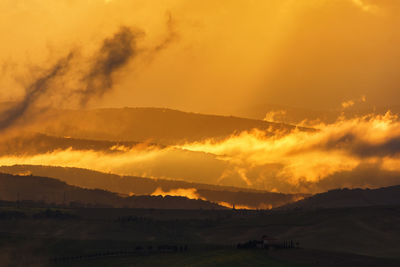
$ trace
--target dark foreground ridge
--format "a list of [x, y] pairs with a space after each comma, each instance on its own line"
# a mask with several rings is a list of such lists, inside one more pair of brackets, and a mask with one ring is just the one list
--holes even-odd
[[[0, 205], [0, 259], [3, 266], [175, 266], [231, 266], [399, 266], [400, 207], [379, 207], [328, 209], [309, 211], [190, 210], [61, 207], [43, 207], [43, 203], [33, 203], [25, 207], [23, 203], [2, 201]], [[269, 249], [257, 246], [238, 247], [238, 244], [245, 244], [266, 236], [269, 236]]]
[[[360, 190], [372, 193], [377, 200], [364, 207], [343, 207], [331, 208], [323, 207], [263, 210], [239, 210], [225, 209], [210, 202], [179, 197], [158, 197], [142, 196], [124, 197], [107, 191], [75, 187], [52, 178], [0, 174], [0, 237], [0, 261], [5, 266], [171, 266], [181, 265], [212, 266], [230, 265], [273, 266], [400, 266], [400, 205], [383, 205], [385, 198], [377, 203], [378, 196], [387, 196], [389, 191], [396, 195], [398, 187], [383, 188], [378, 190]], [[358, 190], [336, 190], [340, 192], [361, 192]]]

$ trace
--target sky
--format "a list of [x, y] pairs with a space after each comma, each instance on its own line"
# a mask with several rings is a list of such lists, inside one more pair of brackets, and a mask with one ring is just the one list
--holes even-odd
[[[314, 127], [315, 131], [292, 130], [288, 133], [251, 129], [222, 138], [218, 136], [205, 140], [156, 146], [147, 143], [107, 153], [95, 150], [54, 150], [34, 155], [6, 155], [0, 158], [0, 165], [33, 164], [78, 167], [126, 175], [185, 180], [193, 182], [212, 183], [282, 192], [303, 192], [314, 193], [342, 187], [378, 187], [398, 184], [400, 177], [400, 135], [399, 104], [400, 34], [400, 2], [396, 0], [212, 0], [15, 0], [0, 0], [0, 101], [13, 101], [0, 107], [0, 134], [20, 134], [30, 122], [42, 126], [41, 112], [46, 116], [45, 108], [87, 109], [105, 107], [157, 107], [212, 114], [258, 117], [265, 120]], [[359, 108], [374, 110], [375, 114], [356, 113], [350, 118], [345, 112]], [[86, 130], [87, 122], [83, 121], [76, 126]]]
[[399, 0], [271, 0], [267, 1], [245, 0], [190, 0], [159, 0], [155, 1], [137, 0], [1, 0], [0, 5], [0, 34], [3, 38], [0, 44], [0, 101], [17, 100], [24, 96], [28, 85], [61, 58], [66, 57], [71, 50], [83, 58], [72, 67], [77, 73], [89, 58], [95, 57], [101, 42], [113, 35], [122, 27], [127, 27], [135, 33], [139, 56], [132, 58], [128, 63], [111, 74], [113, 81], [111, 88], [105, 93], [88, 101], [88, 107], [166, 107], [188, 111], [218, 114], [251, 114], [253, 110], [268, 104], [314, 109], [331, 109], [340, 108], [343, 102], [366, 98], [370, 106], [390, 106], [399, 104], [400, 95], [398, 73], [400, 62], [400, 34]]

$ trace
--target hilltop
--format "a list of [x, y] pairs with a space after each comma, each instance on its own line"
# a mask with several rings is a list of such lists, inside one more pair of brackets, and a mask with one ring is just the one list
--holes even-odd
[[118, 194], [103, 190], [97, 189], [86, 189], [70, 185], [52, 178], [32, 176], [23, 176], [0, 173], [0, 200], [7, 201], [40, 201], [49, 204], [75, 205], [80, 206], [109, 207], [120, 208], [124, 207], [131, 208], [146, 208], [169, 209], [225, 209], [216, 204], [207, 201], [190, 199], [184, 197], [160, 196], [122, 196]]
[[[120, 142], [101, 140], [92, 140], [75, 138], [54, 136], [38, 133], [23, 132], [16, 135], [11, 135], [1, 138], [0, 143], [0, 156], [10, 156], [33, 155], [46, 153], [61, 150], [71, 149], [76, 150], [88, 150], [112, 153], [118, 152], [118, 149], [112, 149], [122, 146], [129, 148], [140, 144], [139, 142]], [[158, 145], [152, 144], [155, 146], [162, 147]], [[145, 145], [151, 145], [150, 143]]]
[[290, 208], [288, 209], [297, 208], [305, 209], [328, 208], [362, 207], [375, 206], [393, 206], [400, 205], [400, 185], [393, 186], [374, 189], [346, 189], [348, 188], [331, 190], [327, 192], [317, 194], [299, 201], [287, 205], [281, 208]]
[[[185, 112], [163, 108], [110, 108], [106, 109], [82, 110], [50, 110], [43, 115], [36, 118], [37, 124], [33, 123], [32, 130], [50, 135], [59, 136], [67, 136], [75, 138], [96, 140], [150, 142], [166, 145], [188, 142], [199, 141], [210, 138], [224, 138], [233, 134], [254, 129], [267, 130], [271, 132], [277, 131], [284, 132], [293, 130], [297, 126], [281, 123], [276, 123], [259, 120], [242, 118], [230, 116], [207, 115], [203, 114]], [[302, 130], [312, 130], [308, 128], [299, 128]]]
[[122, 176], [94, 171], [85, 169], [47, 166], [29, 165], [15, 165], [13, 166], [0, 166], [0, 171], [5, 173], [18, 174], [22, 173], [55, 178], [68, 184], [85, 188], [106, 190], [122, 194], [149, 195], [159, 188], [166, 192], [176, 189], [190, 189], [200, 197], [216, 203], [225, 202], [231, 205], [246, 206], [256, 208], [271, 208], [278, 207], [308, 196], [307, 194], [287, 194], [235, 187], [186, 182], [177, 180], [155, 179], [131, 176]]

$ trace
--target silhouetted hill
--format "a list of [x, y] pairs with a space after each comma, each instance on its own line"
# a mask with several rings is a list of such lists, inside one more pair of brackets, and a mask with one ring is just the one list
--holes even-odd
[[344, 108], [339, 105], [334, 109], [316, 109], [295, 107], [265, 103], [256, 105], [252, 104], [249, 106], [237, 111], [236, 115], [243, 117], [257, 119], [263, 119], [266, 117], [273, 117], [275, 122], [280, 122], [295, 125], [305, 120], [309, 122], [318, 121], [326, 123], [334, 123], [339, 117], [352, 118], [364, 116], [371, 114], [380, 114], [384, 115], [389, 110], [396, 114], [400, 114], [400, 105], [380, 106], [371, 105], [368, 101], [364, 102], [359, 101], [355, 105]]
[[38, 133], [21, 133], [17, 135], [10, 135], [3, 137], [0, 141], [0, 156], [7, 155], [30, 155], [41, 154], [61, 150], [71, 149], [76, 150], [90, 150], [111, 153], [119, 152], [120, 151], [116, 148], [120, 146], [131, 147], [139, 144], [139, 142], [116, 142], [100, 140], [92, 140], [61, 137], [51, 136]]
[[[295, 128], [295, 126], [279, 123], [274, 123], [258, 120], [227, 116], [208, 115], [183, 112], [169, 109], [157, 108], [116, 108], [112, 109], [78, 110], [53, 110], [46, 113], [45, 117], [36, 118], [39, 122], [32, 129], [35, 131], [56, 136], [67, 136], [75, 138], [98, 140], [129, 141], [136, 141], [141, 142], [148, 141], [166, 145], [187, 142], [197, 141], [209, 138], [223, 138], [235, 133], [251, 130], [255, 128], [263, 130], [269, 129], [270, 130], [289, 131]], [[311, 130], [306, 128], [300, 128], [304, 130]]]
[[286, 194], [269, 192], [265, 191], [225, 186], [221, 186], [187, 182], [174, 180], [156, 179], [128, 176], [122, 176], [77, 168], [69, 168], [48, 166], [26, 165], [15, 165], [13, 166], [0, 166], [0, 171], [13, 174], [31, 174], [41, 176], [56, 178], [69, 184], [81, 187], [94, 189], [96, 188], [124, 194], [149, 195], [159, 188], [166, 192], [176, 189], [193, 189], [198, 196], [217, 203], [224, 202], [231, 205], [239, 205], [257, 208], [269, 208], [281, 206], [296, 201], [301, 198], [308, 196], [304, 194]]
[[400, 185], [398, 186], [393, 186], [376, 189], [339, 189], [331, 190], [327, 192], [314, 195], [294, 203], [287, 205], [281, 208], [300, 208], [304, 209], [327, 208], [359, 207], [376, 206], [383, 206], [400, 205]]
[[160, 196], [139, 196], [123, 197], [105, 190], [95, 189], [84, 189], [76, 186], [72, 186], [60, 181], [51, 178], [31, 176], [23, 176], [0, 173], [0, 200], [13, 201], [41, 201], [47, 203], [63, 204], [106, 207], [113, 207], [146, 208], [169, 209], [223, 209], [223, 207], [207, 201], [190, 199], [184, 197]]

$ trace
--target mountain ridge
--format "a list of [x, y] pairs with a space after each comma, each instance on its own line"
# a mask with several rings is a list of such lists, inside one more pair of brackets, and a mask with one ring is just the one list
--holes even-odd
[[122, 208], [146, 208], [169, 209], [225, 209], [214, 203], [199, 199], [189, 199], [185, 197], [175, 196], [131, 196], [123, 197], [119, 194], [104, 190], [98, 189], [85, 189], [80, 187], [69, 185], [66, 183], [53, 178], [28, 175], [24, 176], [0, 173], [0, 199], [6, 201], [41, 201], [50, 204], [77, 205]]
[[40, 176], [51, 177], [75, 186], [92, 189], [96, 188], [118, 193], [122, 194], [149, 195], [155, 192], [158, 188], [167, 193], [174, 190], [181, 189], [192, 190], [188, 193], [196, 194], [201, 198], [217, 203], [224, 202], [231, 205], [246, 206], [253, 208], [274, 208], [297, 200], [309, 196], [306, 194], [286, 194], [239, 187], [213, 185], [175, 180], [158, 179], [130, 176], [121, 176], [114, 174], [104, 173], [87, 169], [64, 167], [29, 165], [14, 165], [12, 166], [0, 166], [0, 171], [13, 174], [31, 174]]
[[105, 108], [103, 109], [81, 110], [49, 110], [44, 114], [37, 117], [35, 122], [31, 123], [30, 129], [33, 131], [55, 136], [67, 136], [82, 139], [116, 141], [150, 142], [164, 145], [179, 144], [190, 142], [201, 141], [212, 138], [215, 139], [222, 139], [234, 134], [255, 129], [263, 130], [267, 133], [273, 133], [274, 131], [289, 132], [295, 129], [299, 129], [305, 131], [313, 131], [314, 129], [285, 124], [252, 119], [229, 116], [211, 115], [196, 113], [192, 113], [169, 109], [157, 108]]
[[322, 193], [319, 193], [299, 201], [280, 207], [282, 209], [308, 209], [331, 208], [363, 207], [374, 206], [393, 206], [400, 205], [400, 185], [394, 185], [396, 186], [380, 187], [382, 188], [372, 189], [367, 188], [365, 189], [357, 188], [351, 189], [347, 188], [335, 189]]

